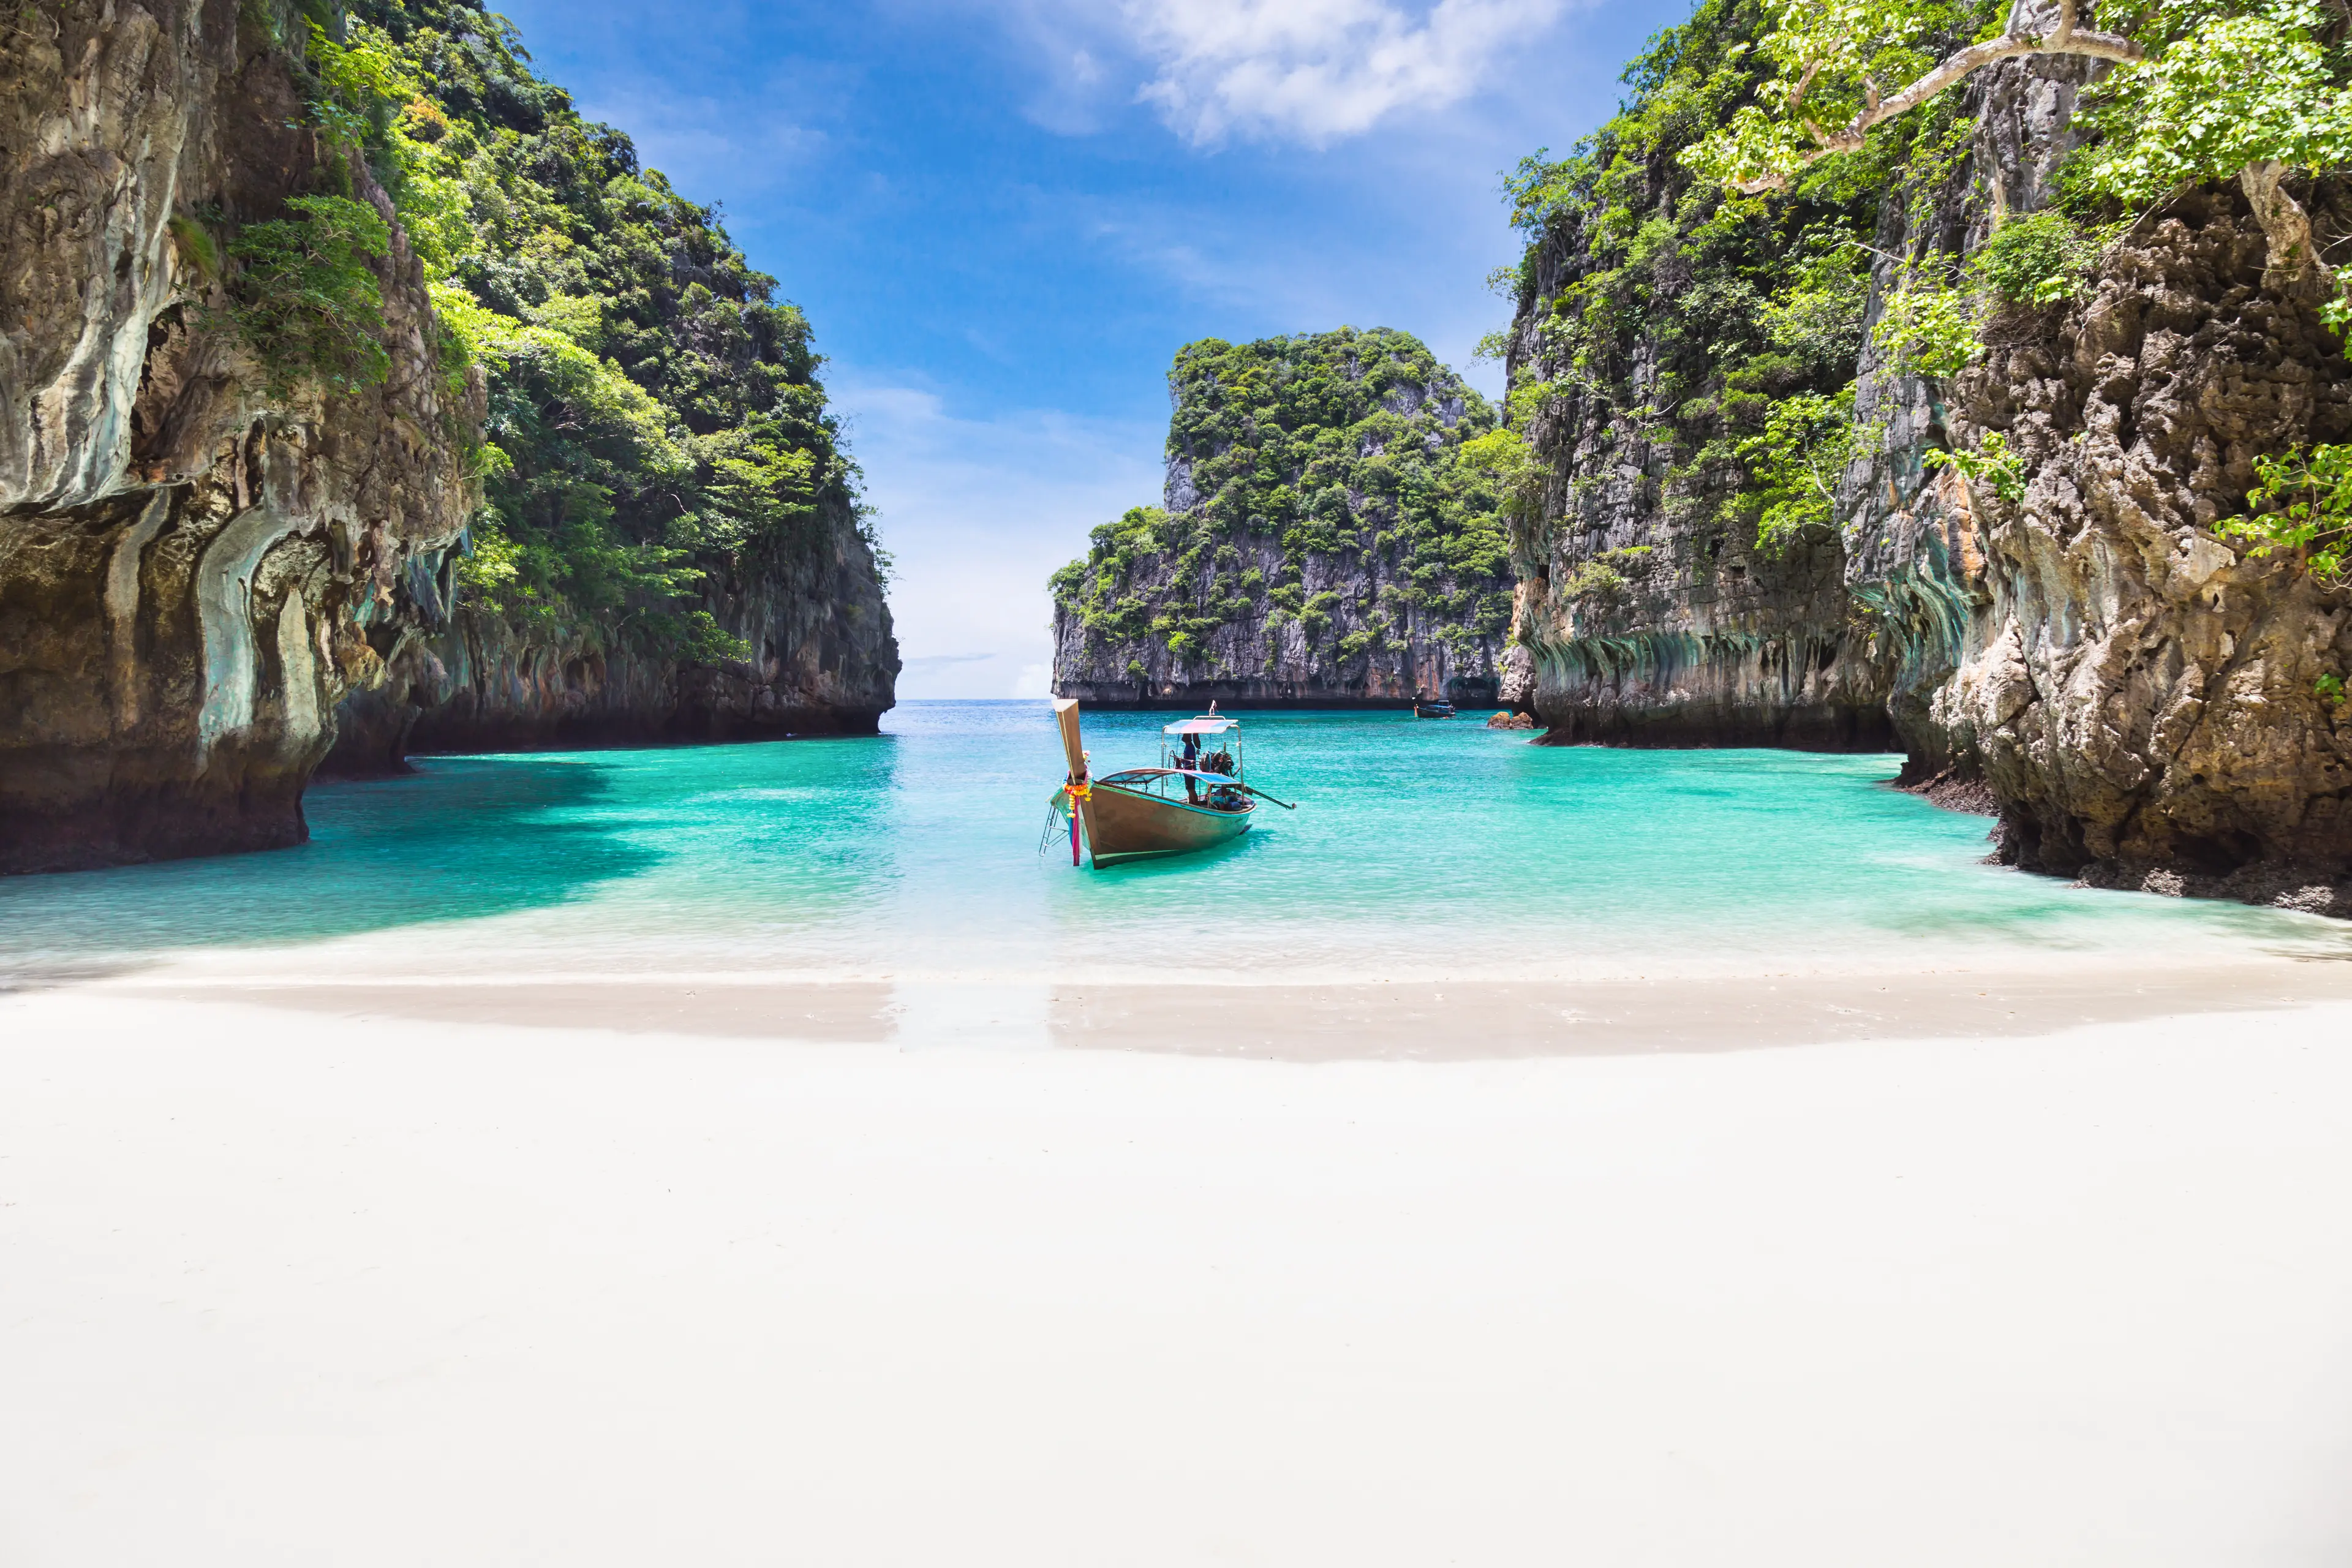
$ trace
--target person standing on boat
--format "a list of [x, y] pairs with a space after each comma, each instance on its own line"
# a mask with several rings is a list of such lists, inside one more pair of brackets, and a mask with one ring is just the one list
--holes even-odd
[[1185, 772], [1184, 784], [1189, 803], [1197, 805], [1201, 801], [1196, 779], [1192, 775], [1199, 770], [1200, 753], [1200, 736], [1189, 730], [1183, 734], [1178, 766]]

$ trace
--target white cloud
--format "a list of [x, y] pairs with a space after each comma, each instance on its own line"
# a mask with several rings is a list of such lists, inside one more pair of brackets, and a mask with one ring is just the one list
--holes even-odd
[[1088, 530], [1134, 505], [1155, 503], [1160, 495], [1162, 431], [1157, 426], [1082, 417], [1054, 410], [1016, 408], [976, 418], [959, 416], [915, 376], [874, 377], [836, 367], [827, 383], [829, 400], [848, 416], [852, 447], [867, 477], [867, 499], [878, 508], [881, 542], [898, 560], [888, 596], [906, 665], [898, 688], [902, 698], [996, 698], [1043, 693], [1052, 654], [1046, 576], [1086, 549]]
[[1385, 0], [1129, 0], [1122, 11], [1136, 42], [1159, 68], [1140, 92], [1178, 132], [1204, 144], [1234, 134], [1293, 137], [1318, 145], [1362, 132], [1394, 110], [1444, 108], [1478, 89], [1492, 61], [1558, 18], [1566, 0], [1444, 0], [1422, 12]]
[[1236, 136], [1325, 145], [1364, 132], [1398, 110], [1439, 109], [1495, 91], [1512, 75], [1511, 60], [1583, 0], [880, 0], [889, 9], [915, 16], [931, 8], [984, 14], [1040, 75], [1040, 88], [1024, 109], [1030, 119], [1057, 132], [1077, 135], [1099, 132], [1122, 99], [1150, 103], [1179, 135], [1205, 146]]

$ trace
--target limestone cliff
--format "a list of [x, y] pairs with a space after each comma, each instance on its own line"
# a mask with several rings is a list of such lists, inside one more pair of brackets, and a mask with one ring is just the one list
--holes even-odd
[[898, 655], [873, 559], [845, 506], [810, 542], [814, 552], [715, 564], [698, 599], [716, 627], [747, 651], [687, 661], [612, 637], [609, 625], [518, 623], [499, 612], [467, 604], [436, 614], [440, 584], [424, 578], [403, 586], [416, 627], [394, 651], [384, 683], [348, 698], [340, 715], [341, 737], [327, 771], [362, 775], [400, 771], [411, 753], [552, 749], [877, 732], [878, 715], [893, 705]]
[[[1886, 325], [1929, 277], [1981, 276], [1989, 246], [2052, 201], [2087, 61], [1997, 65], [1843, 178], [1738, 208], [1696, 183], [1670, 154], [1694, 126], [1661, 123], [1640, 101], [1581, 167], [1532, 169], [1521, 190], [1532, 234], [1511, 341], [1513, 374], [1549, 477], [1544, 500], [1514, 532], [1521, 590], [1506, 692], [1564, 740], [1904, 749], [1909, 779], [1980, 780], [2000, 810], [2002, 854], [2025, 867], [2162, 890], [2228, 893], [2352, 913], [2352, 710], [2333, 696], [2352, 662], [2352, 595], [2222, 532], [2255, 485], [2254, 459], [2352, 432], [2352, 364], [2309, 303], [2266, 281], [2267, 240], [2235, 184], [2190, 192], [2095, 241], [2032, 300], [1995, 300], [1967, 355], [1931, 364]], [[1655, 61], [1660, 70], [1743, 70], [1744, 11], [1709, 4]], [[2327, 234], [2352, 228], [2331, 187], [2300, 187]], [[1939, 454], [1975, 455], [1969, 478]]]
[[[1553, 741], [1885, 750], [1895, 742], [1887, 701], [1898, 664], [1849, 597], [1842, 540], [1817, 518], [1767, 529], [1764, 515], [1808, 480], [1836, 482], [1837, 465], [1818, 460], [1848, 417], [1838, 397], [1853, 382], [1868, 286], [1862, 247], [1875, 237], [1886, 195], [1869, 183], [1732, 218], [1674, 154], [1705, 122], [1686, 114], [1658, 122], [1640, 99], [1573, 161], [1550, 166], [1531, 159], [1516, 184], [1518, 222], [1530, 232], [1508, 348], [1516, 426], [1539, 454], [1547, 478], [1540, 504], [1522, 511], [1512, 533], [1519, 591], [1503, 695], [1548, 724]], [[1743, 69], [1754, 16], [1747, 7], [1710, 3], [1627, 74], [1658, 89], [1688, 78], [1719, 82]], [[1754, 445], [1781, 406], [1812, 411], [1775, 448], [1799, 482], [1772, 489]]]
[[365, 169], [308, 131], [288, 57], [300, 12], [256, 0], [68, 0], [23, 9], [0, 36], [0, 870], [36, 869], [299, 841], [303, 784], [333, 742], [332, 710], [348, 690], [374, 683], [404, 614], [391, 588], [405, 575], [442, 579], [474, 500], [461, 464], [462, 427], [481, 413], [442, 373], [436, 327], [416, 258], [400, 234], [374, 262], [388, 365], [383, 379], [340, 395], [280, 387], [226, 317], [230, 304], [216, 274], [220, 233], [280, 215], [298, 193], [339, 188], [388, 216], [392, 206]]
[[297, 0], [49, 0], [0, 29], [0, 871], [55, 868], [299, 843], [303, 787], [331, 752], [352, 770], [396, 769], [408, 745], [499, 747], [872, 731], [898, 667], [876, 556], [803, 319], [697, 206], [521, 64], [512, 30], [470, 0], [370, 0], [351, 9]]
[[349, 54], [398, 90], [374, 105], [376, 157], [394, 170], [424, 231], [437, 299], [488, 369], [485, 501], [447, 583], [412, 574], [393, 587], [416, 631], [389, 651], [390, 681], [347, 702], [333, 771], [396, 771], [408, 751], [523, 749], [875, 731], [900, 667], [877, 561], [804, 319], [731, 243], [717, 216], [640, 165], [626, 134], [581, 118], [562, 89], [537, 77], [510, 28], [471, 0], [354, 0]]
[[1170, 377], [1172, 407], [1163, 506], [1137, 509], [1095, 530], [1089, 554], [1055, 575], [1055, 692], [1105, 706], [1395, 706], [1419, 694], [1491, 701], [1510, 599], [1499, 500], [1491, 478], [1464, 458], [1464, 446], [1492, 430], [1495, 417], [1483, 400], [1405, 332], [1344, 331], [1233, 345], [1211, 339], [1181, 350]]
[[2254, 485], [2253, 457], [2352, 436], [2352, 365], [2311, 308], [2263, 289], [2264, 236], [2235, 192], [2190, 194], [2110, 248], [2087, 299], [2061, 307], [2014, 311], [1981, 366], [1958, 378], [1950, 415], [1955, 439], [1972, 445], [1999, 430], [2020, 458], [2021, 492], [2013, 500], [1980, 485], [1944, 526], [1981, 564], [1937, 556], [1899, 564], [1965, 591], [1972, 612], [1960, 629], [1949, 679], [1932, 690], [1913, 749], [1931, 761], [1980, 773], [2000, 800], [2008, 856], [2031, 868], [2176, 890], [2236, 891], [2352, 913], [2352, 716], [2328, 691], [2352, 666], [2352, 594], [2319, 585], [2289, 557], [2248, 558], [2215, 528]]

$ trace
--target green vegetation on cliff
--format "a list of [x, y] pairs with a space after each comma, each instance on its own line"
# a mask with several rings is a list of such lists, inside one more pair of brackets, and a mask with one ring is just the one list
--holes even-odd
[[[1181, 658], [1193, 655], [1220, 626], [1260, 618], [1270, 634], [1296, 621], [1326, 658], [1349, 660], [1383, 645], [1402, 649], [1401, 622], [1409, 605], [1441, 626], [1446, 642], [1497, 635], [1510, 618], [1511, 581], [1502, 518], [1507, 482], [1465, 456], [1465, 447], [1493, 429], [1494, 412], [1407, 332], [1345, 329], [1242, 343], [1203, 339], [1179, 351], [1170, 378], [1175, 404], [1166, 451], [1198, 500], [1180, 513], [1141, 507], [1094, 530], [1089, 554], [1053, 574], [1053, 595], [1095, 640], [1116, 644], [1149, 637]], [[1324, 644], [1336, 622], [1337, 591], [1309, 593], [1304, 582], [1315, 559], [1381, 565], [1381, 603], [1354, 606], [1356, 628]]]
[[[1749, 105], [1768, 80], [1772, 63], [1754, 47], [1774, 12], [1758, 0], [1704, 0], [1685, 25], [1660, 33], [1624, 74], [1632, 91], [1624, 110], [1561, 160], [1532, 155], [1507, 182], [1515, 223], [1530, 236], [1517, 281], [1522, 315], [1542, 305], [1511, 402], [1515, 416], [1573, 395], [1599, 422], [1669, 436], [1676, 459], [1662, 488], [1668, 514], [1706, 526], [1745, 527], [1772, 548], [1829, 527], [1836, 479], [1854, 449], [1853, 392], [1882, 205], [1891, 195], [1923, 211], [1958, 166], [1971, 127], [1948, 99], [1888, 127], [1857, 153], [1805, 167], [1773, 198], [1739, 196], [1685, 157]], [[1991, 0], [1919, 7], [1921, 52], [1972, 36], [1997, 9]], [[1547, 252], [1568, 268], [1539, 279]]]
[[[1531, 236], [1519, 279], [1521, 310], [1544, 306], [1515, 409], [1573, 393], [1604, 421], [1669, 432], [1680, 458], [1664, 484], [1670, 514], [1753, 527], [1768, 547], [1831, 527], [1839, 471], [1875, 437], [1853, 401], [1872, 260], [1893, 270], [1873, 343], [1896, 368], [1945, 382], [1981, 360], [1983, 331], [2006, 310], [2071, 299], [2124, 221], [2197, 183], [2238, 179], [2270, 238], [2273, 273], [2305, 293], [2352, 297], [2320, 262], [2307, 216], [2286, 186], [2292, 177], [2352, 162], [2352, 59], [2341, 15], [2311, 0], [2161, 0], [2116, 14], [2112, 34], [2095, 31], [2087, 7], [2060, 6], [2046, 31], [2011, 31], [2008, 0], [1704, 0], [1685, 25], [1661, 32], [1624, 77], [1633, 90], [1624, 110], [1565, 159], [1528, 158], [1509, 184], [1517, 220]], [[2085, 139], [2060, 171], [2061, 207], [2000, 220], [1983, 247], [1964, 260], [1949, 200], [1971, 131], [1958, 86], [1989, 63], [2031, 57], [2084, 57], [2107, 62], [2074, 123]], [[1888, 204], [1908, 214], [1903, 255], [1881, 257]], [[1570, 268], [1537, 288], [1546, 249]], [[2002, 468], [2000, 453], [1955, 466]], [[2352, 306], [2338, 300], [2330, 319], [2352, 321]]]
[[[2351, 68], [2340, 21], [2312, 0], [2163, 0], [2121, 16], [2116, 34], [2098, 33], [2071, 7], [2048, 33], [2010, 33], [2007, 0], [1705, 0], [1685, 25], [1661, 33], [1627, 71], [1628, 106], [1565, 160], [1527, 159], [1510, 184], [1516, 219], [1532, 237], [1519, 280], [1522, 308], [1533, 303], [1544, 247], [1572, 260], [1572, 275], [1549, 280], [1534, 357], [1549, 379], [1528, 377], [1515, 407], [1573, 391], [1621, 422], [1672, 431], [1681, 459], [1664, 482], [1669, 511], [1750, 525], [1769, 546], [1830, 526], [1838, 471], [1872, 437], [1853, 405], [1868, 278], [1887, 203], [1910, 209], [1874, 343], [1899, 368], [1946, 380], [1979, 360], [1983, 328], [2004, 309], [2071, 298], [2123, 218], [2190, 183], [2242, 177], [2281, 266], [2299, 270], [2313, 254], [2307, 221], [2280, 179], [2352, 157]], [[2084, 55], [2111, 62], [2077, 121], [2089, 138], [2061, 172], [2065, 207], [2009, 218], [1963, 263], [1960, 233], [1925, 220], [1958, 172], [1970, 129], [1957, 86], [1985, 63], [2032, 56]]]
[[2280, 456], [2254, 459], [2259, 481], [2249, 497], [2250, 516], [2225, 521], [2221, 531], [2243, 542], [2252, 557], [2288, 552], [2320, 583], [2340, 586], [2352, 575], [2352, 445], [2323, 444], [2307, 450], [2298, 447]]
[[[272, 378], [272, 392], [283, 396], [297, 379], [315, 379], [331, 392], [345, 392], [385, 380], [392, 362], [383, 343], [383, 295], [373, 264], [388, 255], [391, 229], [373, 208], [342, 196], [322, 194], [291, 198], [287, 217], [244, 226], [227, 248], [240, 265], [236, 300], [228, 313], [243, 338], [255, 348]], [[184, 220], [186, 247], [200, 256], [211, 247], [206, 231]]]
[[[341, 42], [313, 24], [302, 68], [315, 88], [311, 113], [329, 139], [363, 157], [395, 205], [451, 341], [445, 365], [458, 393], [470, 360], [488, 373], [488, 414], [478, 466], [487, 495], [460, 576], [476, 596], [513, 618], [557, 621], [655, 652], [707, 659], [743, 651], [693, 601], [708, 572], [748, 568], [761, 552], [789, 552], [823, 538], [824, 509], [854, 505], [855, 473], [826, 406], [807, 321], [730, 243], [714, 211], [677, 195], [660, 174], [641, 168], [627, 136], [579, 116], [566, 93], [533, 75], [512, 26], [470, 0], [355, 0]], [[373, 368], [348, 333], [320, 329], [288, 344], [299, 369], [350, 376]], [[302, 212], [274, 225], [248, 226], [236, 243], [297, 253], [320, 216]]]
[[[2073, 129], [2082, 140], [2059, 169], [2059, 206], [1996, 221], [1992, 232], [1966, 261], [1936, 250], [1907, 256], [1873, 340], [1904, 368], [1929, 376], [1953, 377], [1982, 358], [1984, 329], [2007, 308], [2054, 304], [2076, 296], [2105, 249], [2139, 216], [2191, 187], [2234, 181], [2267, 239], [2265, 284], [2313, 304], [2338, 331], [2352, 324], [2352, 279], [2333, 269], [2295, 184], [2352, 164], [2352, 58], [2344, 10], [2315, 0], [2158, 0], [2095, 16], [2076, 0], [2059, 0], [2052, 16], [2000, 8], [1969, 37], [1948, 0], [1852, 0], [1827, 7], [1804, 0], [1767, 0], [1746, 26], [1756, 35], [1752, 58], [1770, 68], [1746, 100], [1678, 155], [1681, 163], [1735, 195], [1802, 189], [1809, 172], [1885, 159], [1914, 115], [1937, 112], [1973, 73], [2005, 59], [2073, 58], [2101, 62], [2105, 72], [2084, 89]], [[2320, 577], [2331, 575], [2336, 557], [2308, 550], [2310, 514], [2263, 509], [2283, 493], [2278, 474], [2266, 468], [2234, 532], [2294, 550]], [[2007, 499], [2021, 499], [2023, 481], [2005, 450], [1948, 456], [1970, 479], [1999, 472]], [[2306, 472], [2326, 468], [2323, 447]]]
[[[2070, 162], [2066, 183], [2074, 200], [2144, 209], [2188, 185], [2235, 177], [2262, 165], [2315, 172], [2352, 159], [2352, 105], [2345, 100], [2344, 12], [2322, 0], [2147, 0], [2095, 16], [2079, 0], [2060, 0], [2039, 16], [2005, 5], [1975, 13], [1976, 30], [1956, 29], [1972, 12], [1948, 0], [1766, 0], [1757, 22], [1754, 58], [1769, 69], [1752, 95], [1682, 156], [1695, 170], [1746, 194], [1783, 188], [1810, 165], [1867, 149], [1878, 132], [2003, 59], [2073, 58], [2104, 62], [2108, 72], [2084, 93], [2080, 125], [2092, 139]], [[2247, 192], [2273, 238], [2281, 237], [2251, 184]]]

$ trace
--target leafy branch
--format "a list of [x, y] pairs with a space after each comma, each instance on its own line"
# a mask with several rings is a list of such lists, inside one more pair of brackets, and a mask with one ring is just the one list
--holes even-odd
[[1807, 531], [1832, 525], [1837, 484], [1858, 450], [1852, 386], [1833, 395], [1802, 394], [1778, 400], [1766, 412], [1763, 432], [1740, 441], [1736, 451], [1759, 485], [1763, 504], [1758, 525], [1758, 546], [1770, 552], [1782, 551]]
[[[2315, 302], [2330, 279], [2317, 258], [2309, 216], [2286, 187], [2292, 174], [2352, 162], [2352, 104], [2345, 91], [2346, 62], [2327, 0], [2154, 0], [2136, 13], [2127, 36], [2081, 26], [2076, 0], [2058, 0], [2056, 25], [2045, 34], [2013, 29], [1933, 57], [1927, 47], [1961, 20], [1948, 0], [1769, 0], [1771, 25], [1758, 47], [1778, 72], [1727, 123], [1683, 153], [1692, 169], [1749, 195], [1784, 189], [1818, 160], [1863, 150], [1872, 128], [1908, 112], [1997, 61], [2033, 56], [2070, 56], [2106, 60], [2119, 68], [2084, 91], [2082, 121], [2101, 138], [2065, 175], [2074, 196], [2145, 209], [2186, 184], [2233, 177], [2240, 184], [2269, 240], [2269, 284]], [[1880, 79], [1918, 68], [1901, 91], [1883, 93]]]
[[[1767, 95], [1779, 99], [1778, 116], [1754, 105], [1743, 109], [1728, 128], [1689, 150], [1688, 163], [1745, 195], [1784, 189], [1797, 174], [1823, 157], [1862, 150], [1870, 129], [1918, 107], [1977, 71], [2003, 60], [2035, 56], [2075, 56], [2134, 64], [2147, 57], [2145, 48], [2131, 38], [2080, 26], [2077, 0], [2060, 0], [2057, 25], [2047, 34], [2012, 30], [1947, 54], [1896, 93], [1884, 95], [1872, 68], [1886, 41], [1919, 31], [1929, 8], [1915, 0], [1852, 0], [1822, 6], [1805, 0], [1784, 0], [1766, 51], [1796, 70], [1792, 78], [1767, 85]], [[1860, 99], [1843, 124], [1828, 130], [1808, 103]]]
[[2026, 487], [2022, 456], [2011, 447], [2006, 434], [1998, 430], [1986, 433], [1977, 450], [1937, 449], [1927, 453], [1924, 460], [1926, 468], [1953, 469], [1973, 483], [1984, 483], [2000, 499], [2012, 504], [2022, 501]]
[[291, 216], [245, 226], [226, 247], [239, 265], [228, 313], [268, 372], [274, 395], [286, 395], [298, 380], [315, 379], [333, 392], [347, 394], [383, 381], [389, 373], [380, 285], [370, 263], [389, 252], [390, 228], [373, 208], [343, 197], [321, 195], [294, 197], [286, 204]]
[[2278, 457], [2257, 457], [2253, 462], [2259, 483], [2248, 495], [2249, 515], [2225, 521], [2219, 529], [2225, 536], [2248, 542], [2250, 558], [2290, 552], [2313, 579], [2327, 586], [2343, 586], [2352, 574], [2352, 445], [2320, 444], [2306, 450], [2298, 447]]
[[1619, 568], [1618, 563], [1631, 563], [1653, 552], [1653, 546], [1642, 545], [1608, 550], [1581, 562], [1560, 584], [1560, 596], [1570, 599], [1593, 598], [1612, 601], [1622, 598], [1630, 591], [1631, 582]]

